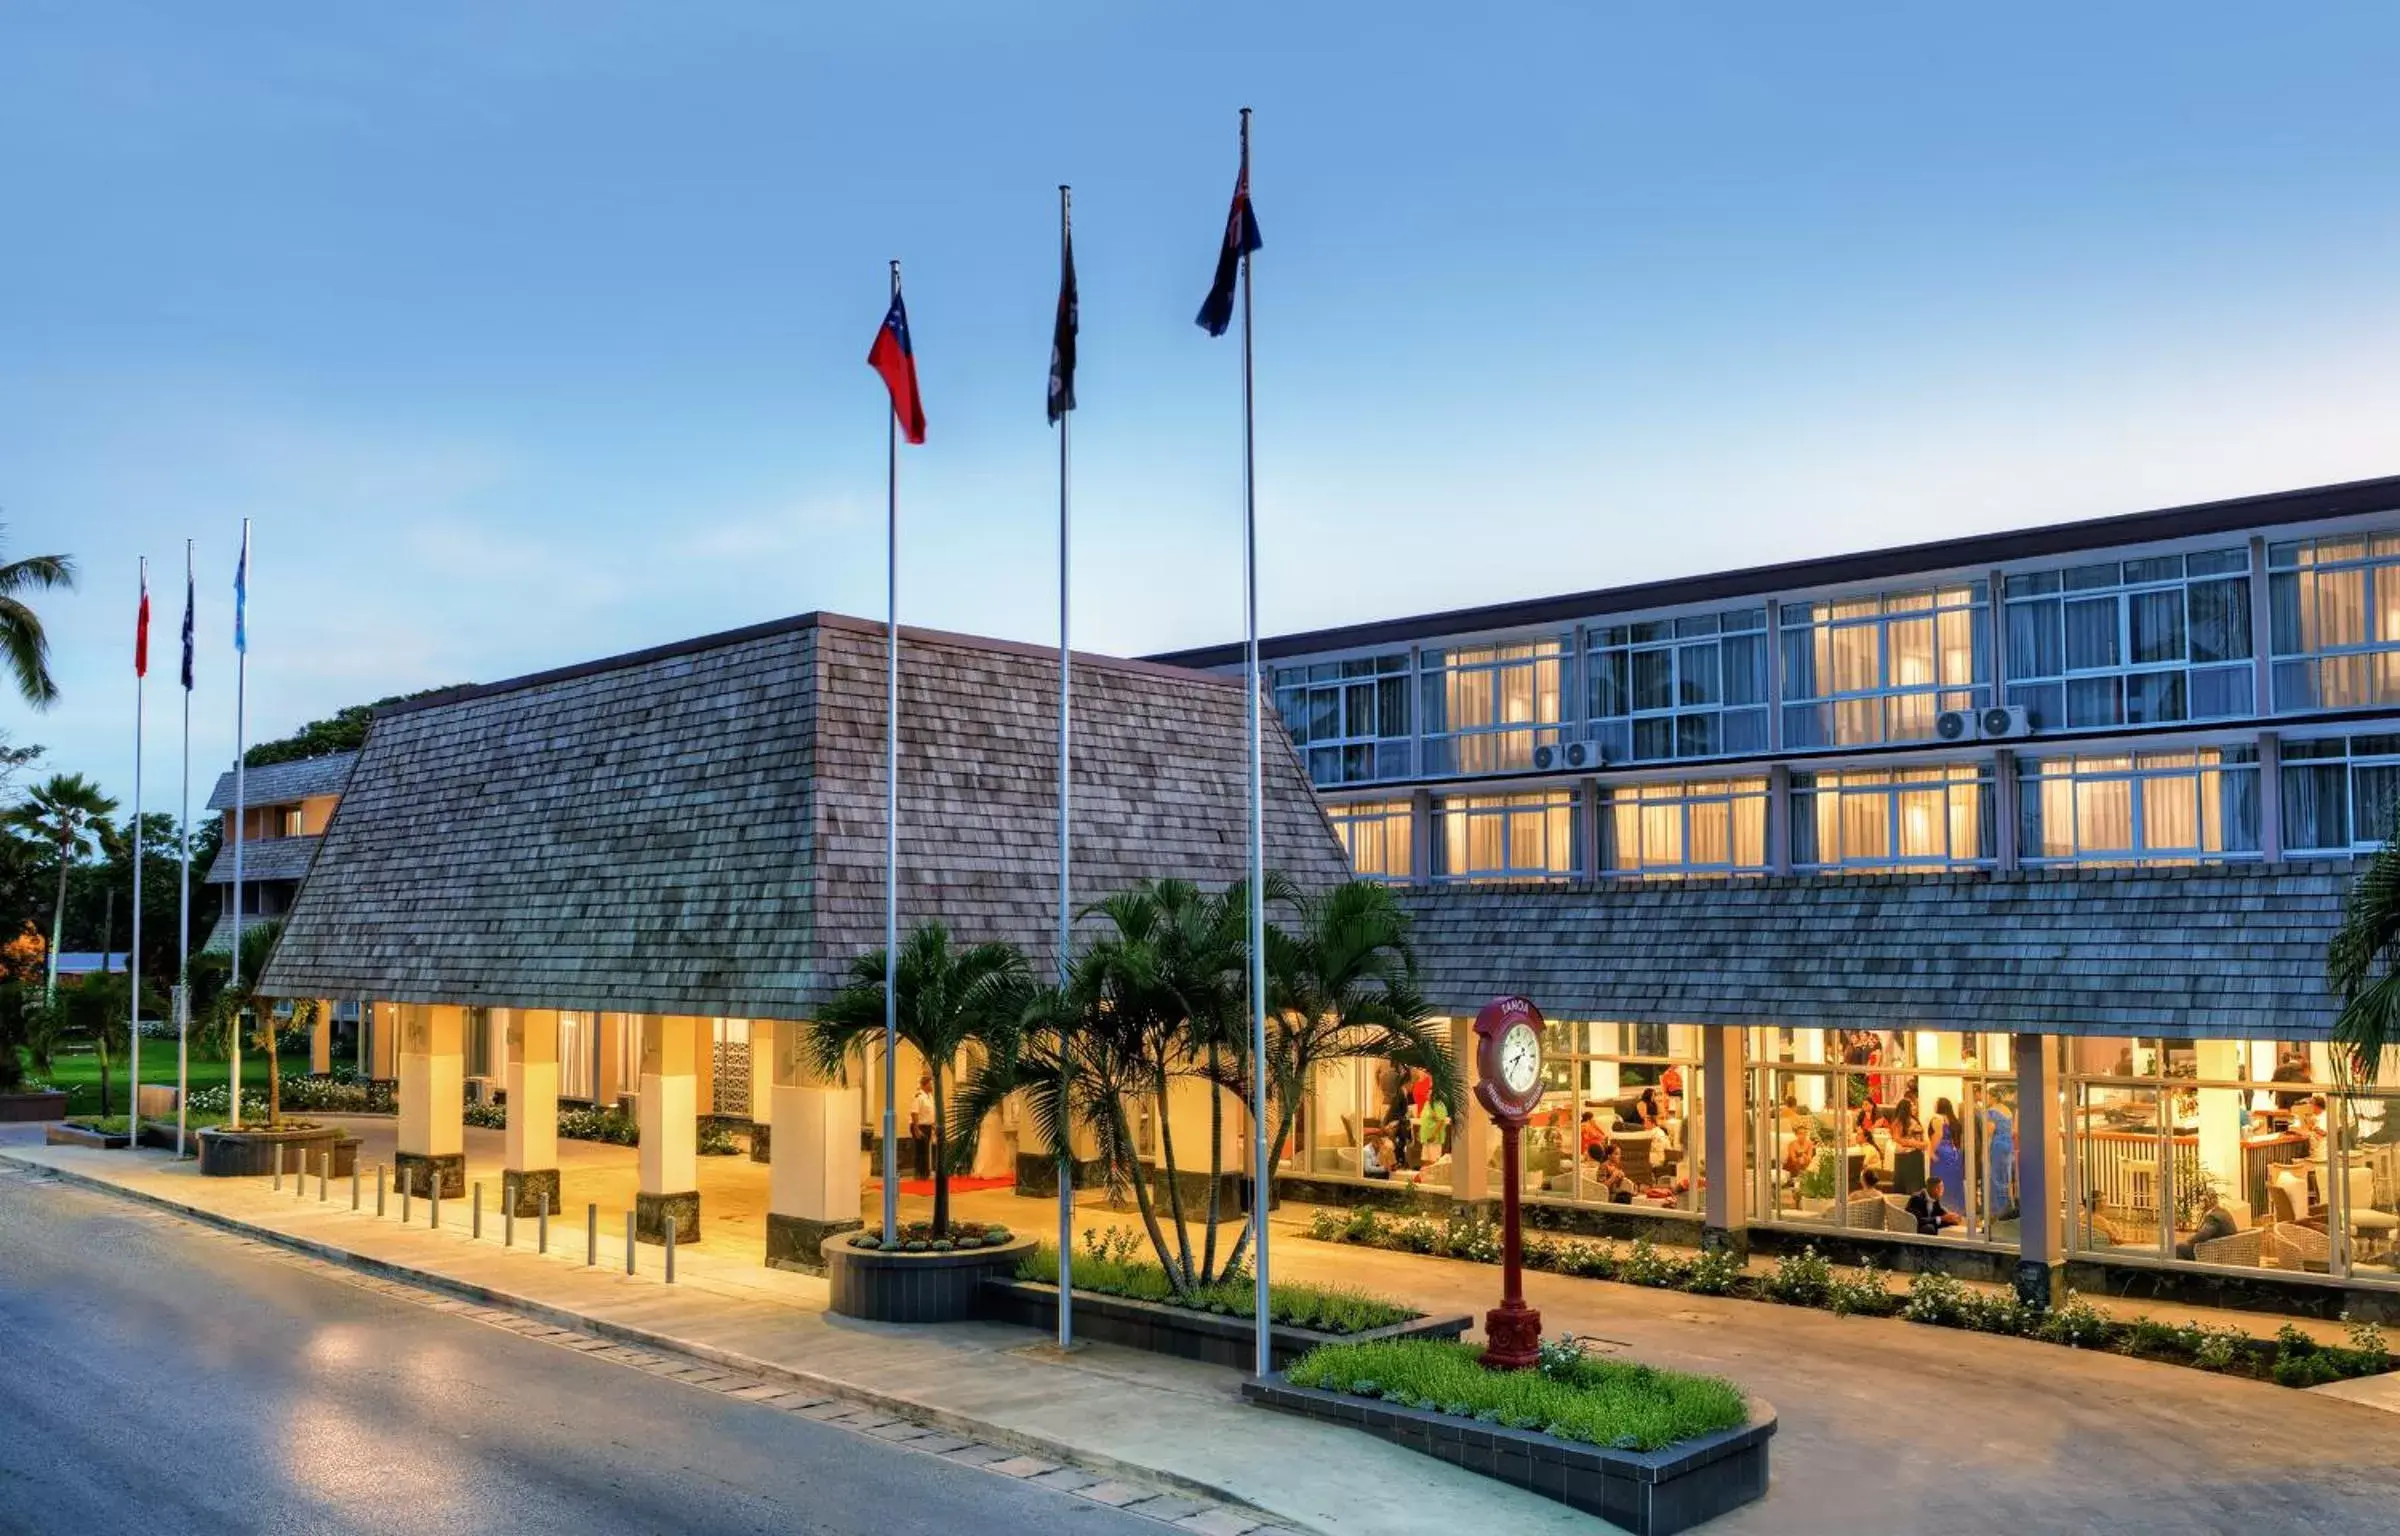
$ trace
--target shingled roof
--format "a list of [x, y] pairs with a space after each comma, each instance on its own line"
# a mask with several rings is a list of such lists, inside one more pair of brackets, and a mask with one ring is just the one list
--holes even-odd
[[2325, 944], [2338, 923], [2353, 870], [2347, 861], [2146, 869], [2048, 870], [2017, 875], [1841, 876], [1561, 886], [1458, 886], [1408, 892], [1427, 994], [1438, 1008], [1465, 1015], [1499, 994], [1520, 992], [1557, 1017], [1608, 1021], [1814, 1027], [1932, 1028], [2098, 1035], [2324, 1038], [2336, 1013], [2325, 987]]
[[[320, 840], [316, 835], [247, 840], [241, 847], [243, 883], [300, 880], [306, 876]], [[208, 869], [204, 885], [231, 885], [234, 877], [234, 845], [229, 841], [221, 846]]]
[[[528, 678], [433, 696], [379, 713], [262, 985], [277, 995], [776, 1018], [803, 1017], [836, 987], [852, 958], [882, 944], [886, 652], [880, 624], [811, 615]], [[964, 939], [1011, 939], [1046, 968], [1055, 918], [1056, 656], [1033, 647], [902, 629], [902, 922], [941, 917]], [[1074, 885], [1090, 898], [1154, 875], [1224, 883], [1245, 869], [1244, 699], [1238, 683], [1142, 662], [1079, 656], [1075, 676]], [[1346, 878], [1347, 862], [1282, 732], [1268, 733], [1268, 861], [1312, 888]]]
[[[354, 752], [341, 752], [250, 768], [243, 775], [242, 789], [245, 806], [254, 807], [294, 804], [308, 798], [342, 793], [359, 755]], [[229, 769], [220, 774], [206, 807], [213, 812], [231, 809], [235, 805], [235, 774]]]

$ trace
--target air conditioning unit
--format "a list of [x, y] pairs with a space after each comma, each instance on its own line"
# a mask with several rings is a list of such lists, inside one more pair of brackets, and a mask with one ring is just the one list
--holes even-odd
[[1937, 739], [1946, 742], [1972, 741], [1983, 735], [1978, 710], [1958, 710], [1943, 710], [1937, 717], [1935, 732]]
[[1599, 744], [1581, 739], [1536, 745], [1533, 752], [1533, 765], [1537, 770], [1584, 769], [1600, 766], [1606, 759], [1606, 754]]
[[2027, 737], [2033, 733], [2027, 708], [2010, 705], [1991, 707], [1980, 711], [1980, 733], [1986, 739], [2010, 739]]

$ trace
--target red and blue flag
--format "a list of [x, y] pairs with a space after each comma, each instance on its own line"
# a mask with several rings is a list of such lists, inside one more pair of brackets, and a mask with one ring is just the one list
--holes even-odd
[[925, 418], [920, 395], [910, 333], [902, 296], [895, 290], [885, 317], [866, 361], [886, 383], [896, 421], [909, 444], [920, 445], [925, 442]]

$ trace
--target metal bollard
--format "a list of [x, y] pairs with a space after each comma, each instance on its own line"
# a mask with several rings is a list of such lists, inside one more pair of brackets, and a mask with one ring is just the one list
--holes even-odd
[[627, 1211], [625, 1221], [625, 1272], [630, 1277], [636, 1273], [636, 1219], [634, 1211]]
[[351, 1191], [351, 1208], [355, 1213], [361, 1209], [361, 1176], [354, 1158]]
[[401, 1198], [399, 1218], [404, 1226], [411, 1221], [411, 1205], [413, 1190], [405, 1180], [400, 1187]]
[[294, 1182], [296, 1202], [305, 1199], [308, 1168], [308, 1153], [306, 1148], [298, 1149], [298, 1166]]
[[386, 1201], [388, 1189], [388, 1182], [384, 1176], [384, 1165], [376, 1164], [376, 1188], [377, 1196], [376, 1215], [379, 1219], [386, 1214]]
[[439, 1230], [440, 1224], [441, 1177], [438, 1169], [431, 1169], [429, 1180], [429, 1228]]
[[318, 1193], [318, 1203], [325, 1203], [328, 1196], [328, 1185], [332, 1153], [329, 1148], [322, 1156], [319, 1166]]
[[280, 1143], [274, 1147], [273, 1170], [273, 1189], [279, 1192], [282, 1186], [284, 1167], [284, 1149]]
[[514, 1202], [504, 1199], [503, 1218], [503, 1239], [504, 1247], [513, 1247], [513, 1220]]
[[664, 1228], [664, 1282], [671, 1284], [675, 1282], [675, 1266], [677, 1222], [671, 1216]]
[[547, 1228], [550, 1209], [550, 1193], [545, 1189], [542, 1194], [538, 1215], [537, 1236], [537, 1253], [547, 1255]]
[[595, 1267], [597, 1256], [597, 1203], [587, 1202], [587, 1267]]
[[472, 1185], [472, 1204], [471, 1237], [479, 1241], [481, 1235], [482, 1215], [482, 1188], [479, 1180]]

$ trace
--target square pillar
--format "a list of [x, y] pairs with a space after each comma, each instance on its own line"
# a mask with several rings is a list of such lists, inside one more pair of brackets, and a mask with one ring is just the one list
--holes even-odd
[[2015, 1285], [2020, 1299], [2027, 1305], [2046, 1308], [2063, 1299], [2065, 1251], [2062, 1203], [2070, 1192], [2063, 1187], [2064, 1109], [2056, 1039], [2042, 1035], [2020, 1034], [2012, 1038], [2018, 1085], [2018, 1115], [2014, 1138], [2020, 1206], [2020, 1254]]
[[[823, 1273], [821, 1246], [827, 1237], [861, 1228], [862, 1189], [859, 1170], [861, 1120], [859, 1094], [839, 1081], [817, 1075], [802, 1045], [804, 1026], [796, 1021], [753, 1021], [753, 1048], [770, 1057], [773, 1137], [765, 1261], [771, 1267]], [[761, 1027], [771, 1029], [771, 1040], [760, 1039]]]
[[696, 1178], [696, 1130], [698, 1042], [710, 1021], [680, 1016], [647, 1016], [641, 1020], [641, 1066], [637, 1120], [640, 1134], [636, 1224], [638, 1240], [663, 1244], [668, 1223], [673, 1223], [678, 1242], [698, 1241], [700, 1200]]
[[539, 1216], [545, 1195], [553, 1215], [562, 1211], [557, 1156], [559, 1014], [553, 1010], [510, 1009], [507, 1014], [506, 1027], [503, 1204], [521, 1218]]
[[1708, 1026], [1701, 1031], [1700, 1116], [1702, 1131], [1702, 1174], [1704, 1181], [1702, 1247], [1747, 1255], [1747, 1193], [1746, 1030], [1736, 1026]]
[[397, 1048], [398, 1110], [395, 1186], [426, 1197], [438, 1189], [443, 1196], [464, 1196], [466, 1187], [463, 1147], [463, 1008], [450, 1005], [408, 1004], [394, 1007], [399, 1019]]
[[749, 1117], [751, 1125], [750, 1154], [754, 1162], [771, 1163], [771, 1128], [773, 1121], [773, 1094], [777, 1045], [776, 1025], [772, 1020], [748, 1020], [748, 1059], [750, 1066], [749, 1099]]
[[1461, 1084], [1467, 1089], [1467, 1097], [1453, 1126], [1452, 1193], [1455, 1202], [1480, 1202], [1491, 1198], [1496, 1180], [1489, 1164], [1500, 1144], [1490, 1117], [1471, 1096], [1476, 1077], [1477, 1038], [1470, 1018], [1451, 1019], [1452, 1053]]
[[369, 1076], [377, 1080], [392, 1081], [398, 1078], [398, 1050], [405, 1006], [395, 1002], [381, 1002], [370, 1005], [374, 1027], [371, 1032]]
[[316, 999], [314, 1003], [315, 1012], [311, 1029], [310, 1044], [310, 1073], [316, 1076], [328, 1076], [332, 1070], [332, 1029], [334, 1004], [331, 999]]

